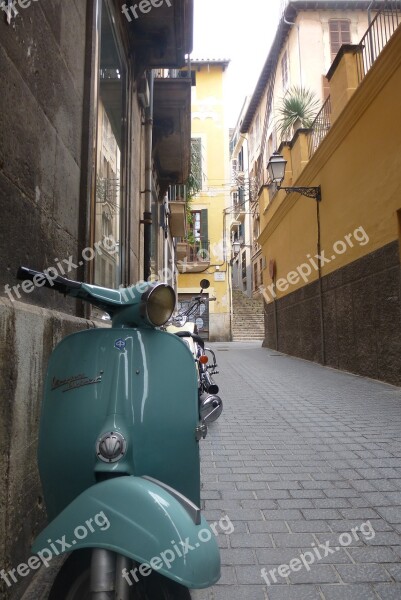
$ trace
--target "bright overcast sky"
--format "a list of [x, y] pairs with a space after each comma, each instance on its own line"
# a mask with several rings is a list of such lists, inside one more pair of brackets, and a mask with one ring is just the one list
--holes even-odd
[[252, 93], [270, 48], [278, 23], [282, 0], [195, 0], [194, 49], [192, 54], [193, 58], [226, 58], [231, 60], [227, 73], [227, 96], [226, 100], [228, 125], [234, 127], [246, 96]]

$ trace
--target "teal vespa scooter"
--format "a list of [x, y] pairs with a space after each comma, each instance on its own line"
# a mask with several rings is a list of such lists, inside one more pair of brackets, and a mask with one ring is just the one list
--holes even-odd
[[144, 283], [131, 288], [112, 290], [73, 281], [21, 267], [17, 277], [89, 302], [111, 315], [112, 328], [91, 329], [70, 335], [61, 341], [51, 355], [45, 385], [40, 427], [38, 460], [47, 511], [50, 523], [35, 541], [33, 550], [45, 565], [54, 555], [72, 552], [55, 581], [49, 600], [186, 600], [190, 598], [188, 588], [205, 588], [215, 583], [220, 577], [220, 558], [216, 539], [200, 511], [200, 471], [199, 442], [207, 433], [207, 415], [204, 407], [200, 418], [196, 371], [192, 355], [186, 344], [176, 336], [156, 329], [168, 321], [175, 307], [175, 292], [169, 285]]

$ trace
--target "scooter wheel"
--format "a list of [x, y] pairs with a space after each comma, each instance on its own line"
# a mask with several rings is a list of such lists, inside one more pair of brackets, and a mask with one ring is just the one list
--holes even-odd
[[[48, 600], [91, 600], [90, 587], [90, 572], [91, 550], [81, 550], [71, 554], [64, 564], [54, 582], [53, 586], [49, 595]], [[191, 600], [191, 598], [189, 590], [173, 581], [153, 572], [148, 577], [140, 579], [139, 582], [133, 585], [130, 591], [130, 600]]]

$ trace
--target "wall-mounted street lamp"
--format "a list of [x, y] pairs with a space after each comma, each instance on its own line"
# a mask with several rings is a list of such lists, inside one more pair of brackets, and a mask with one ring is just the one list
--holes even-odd
[[248, 244], [244, 244], [243, 242], [237, 240], [232, 243], [232, 249], [235, 256], [237, 256], [242, 248], [252, 248], [252, 246]]
[[284, 178], [285, 173], [285, 169], [287, 162], [282, 155], [274, 154], [270, 157], [267, 167], [270, 180], [277, 184], [277, 189], [282, 189], [288, 193], [297, 192], [303, 195], [314, 199], [319, 202], [321, 199], [321, 186], [313, 187], [281, 187], [280, 185]]

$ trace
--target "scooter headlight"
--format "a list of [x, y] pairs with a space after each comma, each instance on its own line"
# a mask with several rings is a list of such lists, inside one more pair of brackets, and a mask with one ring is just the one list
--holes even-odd
[[170, 318], [174, 312], [176, 301], [176, 296], [172, 287], [165, 284], [158, 284], [151, 287], [142, 297], [144, 316], [153, 326], [157, 327], [165, 324]]

